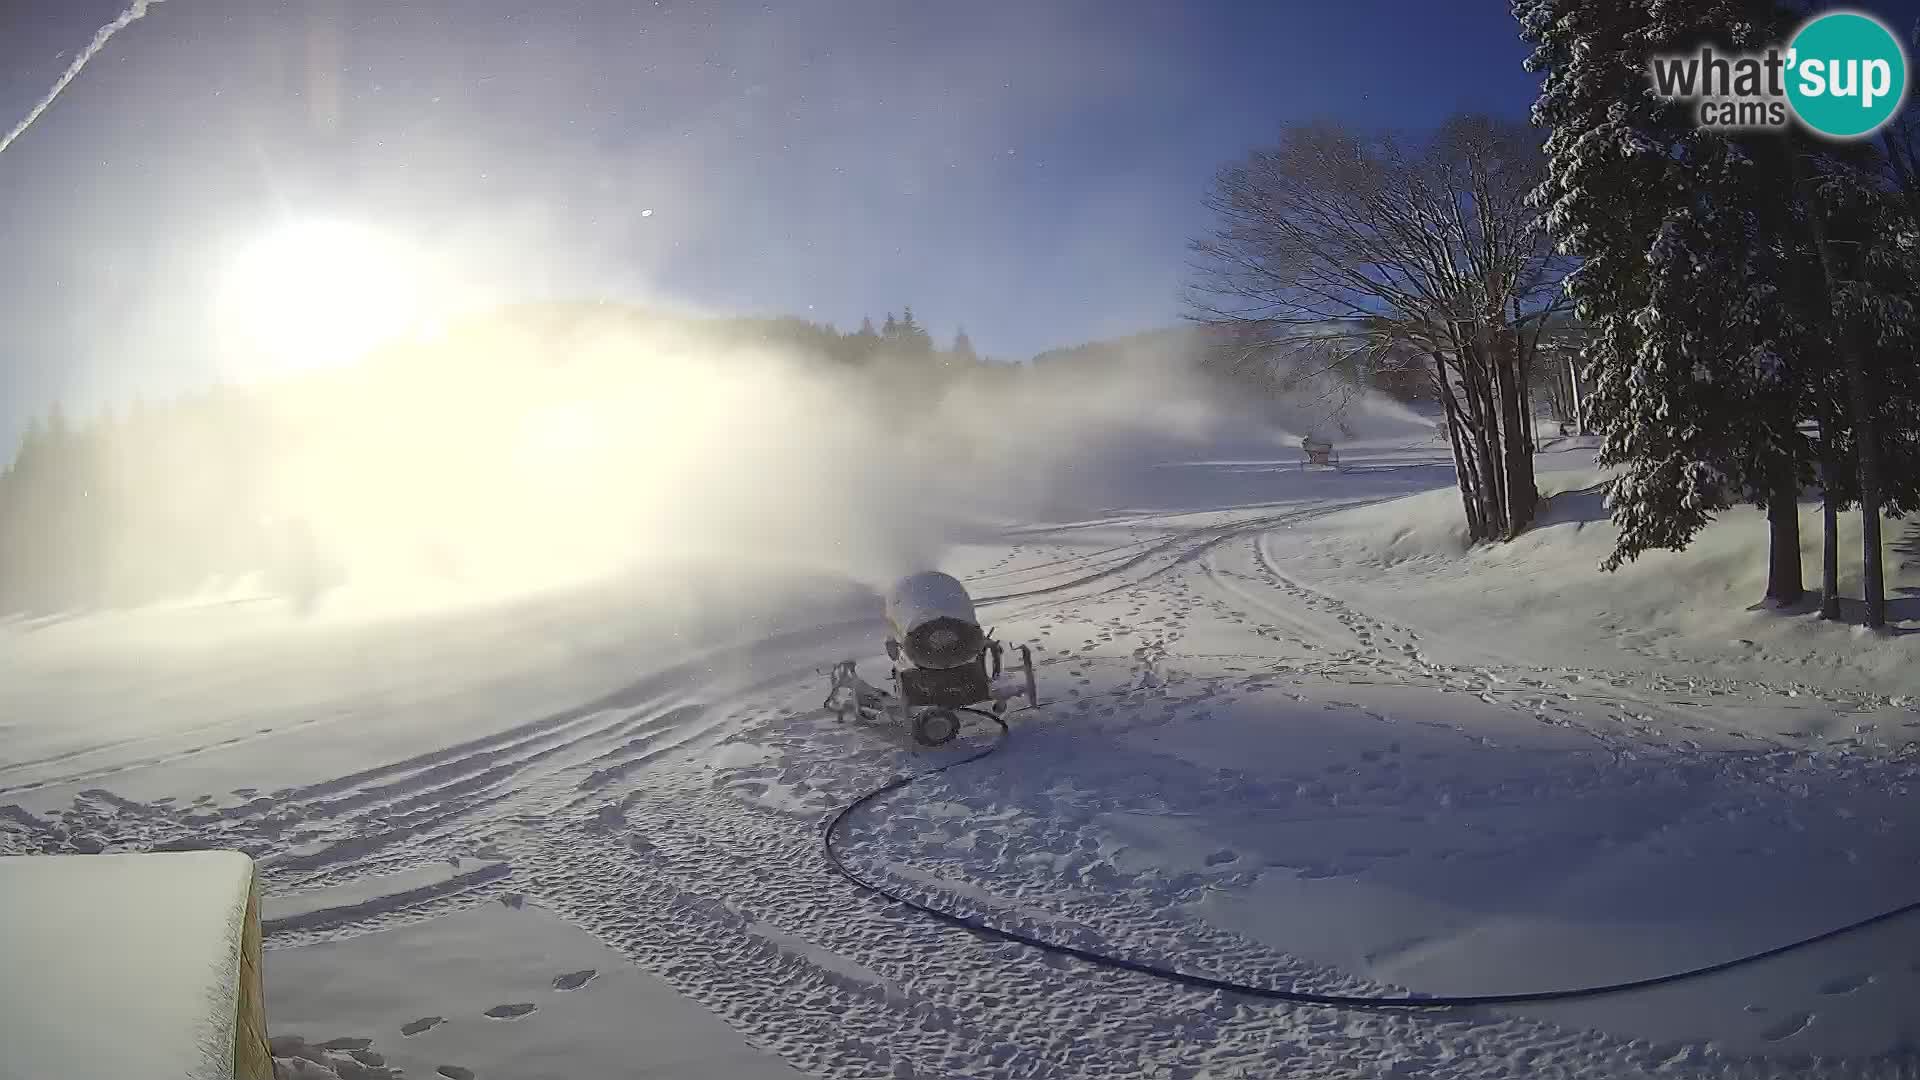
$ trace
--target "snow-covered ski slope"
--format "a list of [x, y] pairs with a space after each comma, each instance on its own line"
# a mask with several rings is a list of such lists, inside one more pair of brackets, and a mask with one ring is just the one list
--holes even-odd
[[[951, 930], [849, 890], [819, 856], [825, 815], [868, 788], [943, 759], [886, 730], [846, 727], [821, 713], [822, 666], [848, 654], [883, 672], [879, 607], [871, 592], [826, 582], [729, 581], [720, 595], [684, 574], [403, 618], [291, 622], [276, 605], [246, 602], [7, 625], [0, 633], [0, 853], [234, 846], [259, 858], [265, 885], [269, 1022], [289, 1075], [853, 1077], [1210, 1076], [1902, 1076], [1920, 1066], [1920, 919], [1899, 920], [1752, 968], [1634, 995], [1536, 1007], [1421, 1013], [1287, 1007], [1198, 992]], [[1589, 453], [1543, 453], [1549, 525], [1511, 549], [1463, 555], [1450, 544], [1450, 474], [1437, 441], [1398, 436], [1344, 449], [1348, 471], [1301, 470], [1285, 449], [1141, 464], [1133, 491], [948, 553], [1002, 639], [1038, 649], [1044, 709], [1017, 717], [1005, 751], [889, 798], [852, 821], [846, 848], [861, 870], [998, 925], [1245, 982], [1349, 993], [1525, 991], [1634, 978], [1759, 950], [1920, 898], [1915, 636], [1876, 640], [1749, 607], [1765, 529], [1756, 514], [1715, 525], [1695, 563], [1660, 557], [1611, 580], [1598, 575]], [[1912, 526], [1890, 536], [1902, 604], [1920, 582]], [[994, 732], [982, 724], [947, 754], [967, 753]]]

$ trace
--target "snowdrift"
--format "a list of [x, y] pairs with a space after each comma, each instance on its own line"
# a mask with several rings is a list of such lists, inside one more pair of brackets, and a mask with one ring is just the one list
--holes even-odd
[[16, 857], [0, 860], [0, 1030], [5, 1076], [113, 1080], [130, 1076], [165, 1076], [204, 1080], [272, 1080], [273, 1068], [266, 1040], [260, 961], [259, 892], [251, 859], [236, 852]]
[[[1787, 611], [1764, 607], [1767, 537], [1764, 519], [1757, 511], [1732, 510], [1706, 528], [1685, 552], [1650, 551], [1611, 575], [1597, 570], [1618, 536], [1604, 506], [1603, 471], [1589, 467], [1540, 474], [1541, 491], [1548, 498], [1535, 528], [1511, 543], [1469, 548], [1457, 491], [1438, 490], [1334, 515], [1312, 526], [1310, 554], [1290, 562], [1293, 570], [1421, 629], [1467, 653], [1477, 641], [1495, 655], [1547, 665], [1594, 661], [1632, 667], [1696, 662], [1707, 673], [1759, 679], [1796, 679], [1907, 695], [1920, 689], [1914, 632], [1920, 631], [1920, 523], [1890, 521], [1884, 531], [1891, 634], [1876, 637], [1858, 628], [1860, 601], [1842, 599], [1847, 625], [1817, 620], [1821, 533], [1820, 508], [1815, 502], [1801, 505], [1803, 564], [1810, 595]], [[1842, 516], [1840, 587], [1843, 598], [1860, 597], [1858, 518]]]

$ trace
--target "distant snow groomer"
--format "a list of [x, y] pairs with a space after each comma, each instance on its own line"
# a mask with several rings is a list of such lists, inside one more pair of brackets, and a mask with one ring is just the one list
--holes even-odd
[[933, 570], [909, 575], [896, 583], [885, 598], [890, 635], [885, 644], [888, 657], [895, 662], [889, 691], [861, 680], [851, 659], [834, 665], [830, 693], [823, 706], [840, 714], [841, 718], [887, 719], [907, 725], [921, 745], [936, 746], [952, 740], [959, 730], [959, 711], [988, 703], [995, 714], [1005, 713], [1009, 699], [1024, 696], [1030, 705], [1038, 703], [1030, 649], [1020, 645], [1021, 666], [1003, 674], [1003, 646], [979, 625], [972, 602], [963, 585], [954, 577]]

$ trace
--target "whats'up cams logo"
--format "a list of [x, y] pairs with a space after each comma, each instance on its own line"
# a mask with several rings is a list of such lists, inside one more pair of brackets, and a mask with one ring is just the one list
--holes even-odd
[[1896, 114], [1906, 98], [1907, 58], [1899, 39], [1879, 19], [1853, 11], [1825, 13], [1803, 24], [1785, 48], [1771, 47], [1761, 53], [1726, 55], [1704, 47], [1697, 53], [1655, 56], [1648, 63], [1655, 90], [1662, 97], [1696, 102], [1700, 127], [1723, 129], [1776, 129], [1785, 127], [1791, 115], [1815, 133], [1838, 139], [1856, 139], [1873, 134]]

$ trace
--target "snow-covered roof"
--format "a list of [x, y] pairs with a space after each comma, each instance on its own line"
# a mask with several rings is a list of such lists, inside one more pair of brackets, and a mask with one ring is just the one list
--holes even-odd
[[0, 1049], [0, 1076], [86, 1080], [140, 1076], [224, 1080], [233, 1075], [235, 1022], [241, 986], [241, 944], [253, 879], [253, 861], [238, 852], [0, 857]]

